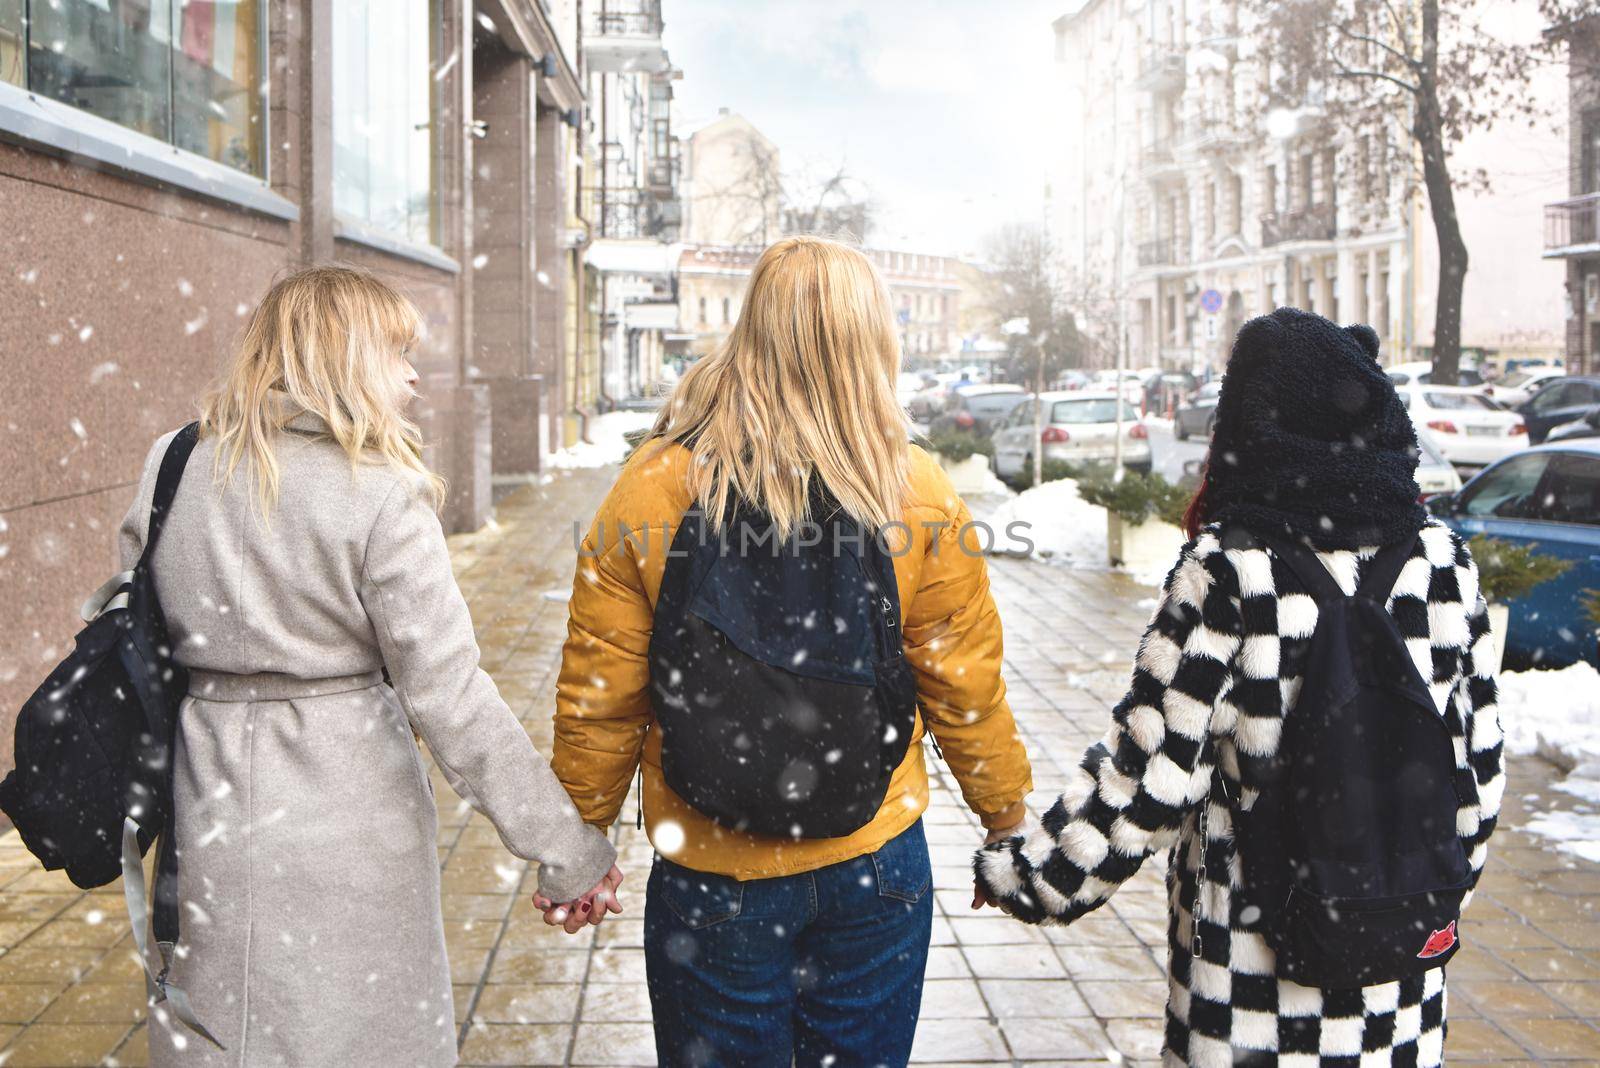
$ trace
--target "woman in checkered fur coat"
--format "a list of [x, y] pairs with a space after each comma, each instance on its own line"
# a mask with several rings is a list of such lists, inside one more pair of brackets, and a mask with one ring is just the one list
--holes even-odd
[[1463, 541], [1417, 506], [1415, 431], [1377, 360], [1377, 337], [1369, 327], [1343, 328], [1310, 313], [1282, 309], [1241, 329], [1221, 393], [1207, 476], [1190, 514], [1191, 538], [1165, 582], [1161, 602], [1137, 652], [1132, 684], [1103, 740], [1088, 750], [1075, 778], [1032, 833], [984, 848], [974, 860], [979, 888], [1024, 922], [1065, 924], [1098, 907], [1157, 850], [1168, 849], [1170, 975], [1164, 1060], [1170, 1065], [1441, 1065], [1447, 1001], [1442, 967], [1400, 982], [1350, 989], [1316, 989], [1276, 978], [1274, 951], [1253, 925], [1261, 911], [1238, 903], [1243, 878], [1229, 805], [1253, 803], [1252, 769], [1275, 753], [1286, 714], [1292, 714], [1319, 608], [1293, 574], [1255, 535], [1293, 535], [1312, 546], [1345, 592], [1353, 592], [1378, 547], [1400, 540], [1416, 540], [1387, 604], [1456, 742], [1458, 827], [1476, 881], [1500, 805], [1504, 776], [1486, 612], [1474, 564]]

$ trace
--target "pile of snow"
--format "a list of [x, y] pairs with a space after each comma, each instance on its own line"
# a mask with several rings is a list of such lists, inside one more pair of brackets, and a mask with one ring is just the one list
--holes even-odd
[[621, 463], [627, 454], [628, 446], [623, 436], [629, 432], [649, 428], [655, 420], [655, 413], [647, 411], [633, 411], [619, 410], [592, 418], [588, 421], [587, 429], [590, 440], [552, 453], [547, 459], [549, 467], [557, 469], [591, 468]]
[[1560, 670], [1502, 673], [1499, 678], [1499, 712], [1508, 752], [1541, 755], [1569, 773], [1556, 787], [1586, 802], [1573, 810], [1552, 811], [1534, 816], [1525, 827], [1528, 831], [1553, 839], [1560, 850], [1600, 863], [1600, 812], [1589, 806], [1600, 805], [1600, 672], [1585, 661]]
[[1002, 503], [988, 520], [994, 531], [994, 551], [1024, 554], [1032, 542], [1032, 554], [1074, 567], [1104, 570], [1107, 565], [1107, 514], [1104, 508], [1086, 503], [1079, 496], [1075, 479], [1061, 479], [1033, 487]]

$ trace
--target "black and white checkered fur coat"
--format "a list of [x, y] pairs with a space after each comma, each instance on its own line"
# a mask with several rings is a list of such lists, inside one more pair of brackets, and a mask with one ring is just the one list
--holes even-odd
[[[1271, 757], [1296, 700], [1319, 608], [1287, 567], [1254, 541], [1224, 549], [1221, 530], [1209, 527], [1185, 547], [1138, 652], [1131, 689], [1115, 709], [1107, 736], [1087, 751], [1076, 777], [1033, 832], [979, 852], [977, 876], [1014, 915], [1031, 922], [1069, 923], [1103, 903], [1156, 850], [1169, 849], [1169, 987], [1165, 1061], [1170, 1065], [1278, 1064], [1288, 1066], [1438, 1065], [1443, 1059], [1445, 984], [1442, 968], [1416, 979], [1356, 989], [1315, 989], [1276, 979], [1274, 954], [1264, 937], [1239, 922], [1242, 871], [1228, 805], [1253, 805], [1256, 793], [1240, 775], [1240, 755]], [[1461, 539], [1442, 524], [1427, 525], [1387, 604], [1456, 741], [1458, 827], [1477, 879], [1503, 793], [1502, 741], [1489, 662], [1488, 622], [1475, 567]], [[1320, 553], [1342, 588], [1352, 593], [1375, 550]]]

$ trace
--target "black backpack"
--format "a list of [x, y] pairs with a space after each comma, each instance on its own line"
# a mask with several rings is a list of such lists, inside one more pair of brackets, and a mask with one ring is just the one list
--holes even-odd
[[870, 822], [883, 802], [891, 776], [908, 751], [916, 714], [916, 687], [900, 640], [898, 595], [892, 561], [877, 538], [836, 508], [824, 506], [825, 519], [780, 542], [767, 516], [736, 507], [720, 532], [713, 532], [699, 507], [686, 512], [672, 540], [656, 605], [649, 655], [651, 701], [662, 736], [662, 767], [666, 784], [683, 800], [721, 825], [756, 834], [804, 840], [845, 836]]
[[148, 907], [141, 858], [160, 834], [152, 924], [156, 940], [166, 956], [178, 939], [177, 856], [171, 845], [173, 743], [179, 706], [187, 692], [188, 672], [173, 658], [165, 618], [157, 599], [151, 565], [156, 545], [199, 431], [193, 422], [174, 435], [162, 459], [154, 489], [148, 535], [137, 566], [110, 581], [83, 606], [87, 626], [76, 635], [74, 649], [22, 706], [15, 725], [15, 768], [0, 784], [0, 805], [31, 852], [47, 870], [63, 869], [75, 886], [90, 890], [122, 877], [135, 937], [154, 998], [170, 1001], [173, 1014], [212, 1042], [216, 1041], [194, 1020], [182, 991], [166, 982], [167, 959], [157, 964], [148, 951], [145, 924]]
[[1453, 739], [1385, 603], [1416, 542], [1414, 538], [1379, 550], [1354, 596], [1346, 596], [1316, 554], [1302, 544], [1274, 538], [1266, 542], [1317, 602], [1319, 613], [1297, 702], [1287, 713], [1275, 757], [1250, 763], [1246, 783], [1261, 787], [1253, 808], [1237, 815], [1245, 886], [1234, 912], [1235, 923], [1264, 932], [1276, 953], [1278, 976], [1309, 987], [1350, 988], [1395, 981], [1446, 964], [1460, 945], [1458, 929], [1462, 899], [1471, 882], [1468, 858], [1457, 833], [1458, 780]]

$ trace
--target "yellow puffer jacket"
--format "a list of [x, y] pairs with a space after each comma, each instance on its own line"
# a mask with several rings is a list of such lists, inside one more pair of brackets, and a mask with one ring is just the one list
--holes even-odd
[[1022, 800], [1031, 788], [1030, 766], [1007, 703], [1001, 674], [1002, 635], [976, 530], [961, 531], [971, 516], [933, 458], [913, 445], [905, 523], [911, 530], [912, 548], [894, 559], [905, 649], [918, 684], [919, 723], [906, 758], [893, 774], [883, 805], [870, 823], [847, 837], [796, 841], [756, 836], [721, 827], [692, 809], [665, 785], [660, 764], [661, 743], [648, 696], [648, 651], [654, 608], [666, 561], [663, 531], [674, 531], [691, 502], [686, 479], [689, 451], [675, 445], [665, 450], [640, 449], [628, 463], [595, 516], [579, 560], [570, 605], [569, 632], [558, 682], [552, 766], [587, 822], [605, 829], [616, 820], [642, 758], [645, 820], [650, 839], [660, 853], [687, 867], [744, 880], [801, 873], [872, 852], [913, 824], [928, 805], [928, 780], [920, 741], [925, 726], [933, 732], [969, 806], [988, 828], [1012, 826], [1023, 817]]

